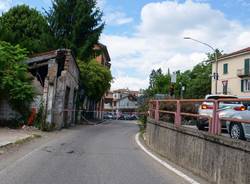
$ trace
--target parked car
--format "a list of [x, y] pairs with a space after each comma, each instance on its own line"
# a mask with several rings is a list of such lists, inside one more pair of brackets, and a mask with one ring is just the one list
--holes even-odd
[[134, 114], [132, 114], [129, 118], [129, 120], [138, 120], [138, 117]]
[[[237, 122], [231, 121], [226, 121], [226, 127], [231, 138], [244, 140], [246, 139], [250, 139], [250, 124]], [[220, 115], [223, 117], [235, 119], [244, 120], [250, 120], [250, 112], [249, 108], [242, 108], [242, 110], [229, 109], [224, 112], [224, 114]]]
[[[220, 102], [219, 105], [219, 117], [223, 117], [222, 116], [226, 117], [230, 116], [229, 114], [233, 112], [233, 111], [227, 111], [230, 109], [234, 109], [234, 112], [234, 113], [245, 109], [245, 107], [242, 103], [238, 102]], [[204, 116], [212, 117], [213, 115], [213, 110], [214, 106], [213, 102], [203, 102], [200, 106], [198, 110], [198, 114]], [[239, 99], [235, 96], [229, 95], [206, 95], [205, 99], [207, 100], [210, 99], [218, 100], [219, 99]], [[197, 121], [197, 128], [200, 130], [205, 130], [206, 127], [208, 127], [208, 119], [206, 118], [199, 117]], [[222, 122], [222, 127], [225, 128], [226, 128], [226, 122]], [[225, 113], [228, 113], [228, 116], [227, 114]], [[241, 108], [242, 107], [244, 108]]]
[[105, 113], [103, 116], [104, 119], [113, 119], [113, 117], [112, 113]]
[[118, 120], [125, 120], [125, 118], [123, 114], [121, 114], [118, 118]]

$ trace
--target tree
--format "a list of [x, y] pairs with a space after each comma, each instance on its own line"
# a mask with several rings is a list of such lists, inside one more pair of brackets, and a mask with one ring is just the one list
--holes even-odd
[[[181, 94], [181, 90], [182, 86], [185, 86], [184, 97], [185, 98], [204, 98], [207, 93], [208, 95], [211, 91], [211, 86], [212, 62], [215, 58], [215, 54], [208, 53], [207, 55], [207, 59], [204, 61], [198, 64], [191, 70], [187, 70], [183, 72], [178, 71], [176, 72], [177, 76], [177, 80], [174, 86], [175, 98], [179, 98]], [[168, 94], [170, 87], [170, 79], [171, 79], [170, 75], [170, 71], [168, 69], [168, 73], [164, 75], [161, 69], [157, 69], [159, 70], [152, 70], [150, 77], [149, 87], [145, 91], [146, 96], [151, 97], [158, 93], [163, 93]], [[216, 49], [217, 54], [218, 58], [221, 56], [223, 51]]]
[[28, 75], [27, 66], [24, 62], [26, 59], [27, 50], [23, 49], [18, 45], [14, 46], [6, 42], [0, 41], [0, 92], [1, 96], [8, 99], [12, 108], [21, 114], [24, 115], [29, 112], [26, 110], [29, 109], [29, 105], [33, 100], [34, 94], [34, 90], [31, 84], [32, 78]]
[[[181, 88], [180, 83], [185, 86], [185, 90], [184, 95], [185, 98], [204, 98], [207, 94], [211, 93], [211, 81], [212, 67], [212, 63], [211, 63], [215, 58], [215, 54], [213, 53], [207, 53], [207, 60], [204, 61], [196, 65], [191, 71], [189, 70], [179, 74], [177, 78], [176, 89], [176, 94], [175, 92], [176, 97], [180, 97], [180, 90]], [[217, 56], [218, 58], [223, 55], [223, 51], [221, 51], [218, 49], [216, 49]]]
[[54, 0], [52, 8], [47, 13], [47, 18], [50, 26], [54, 35], [57, 39], [58, 46], [71, 49], [78, 58], [85, 61], [90, 59], [92, 57], [93, 49], [94, 44], [98, 43], [99, 37], [104, 27], [104, 23], [102, 21], [102, 13], [98, 7], [96, 7], [96, 0]]
[[3, 14], [0, 18], [0, 40], [8, 42], [14, 45], [19, 44], [22, 48], [26, 48], [29, 52], [31, 54], [35, 53], [49, 50], [54, 47], [54, 41], [47, 22], [45, 18], [41, 13], [34, 9], [26, 5], [19, 5], [12, 8], [7, 12]]
[[217, 58], [221, 57], [223, 54], [223, 50], [215, 49], [215, 51], [214, 53], [207, 53], [207, 60], [203, 62], [209, 63], [210, 63], [210, 62], [215, 60], [215, 53], [216, 51], [217, 57]]
[[145, 92], [147, 96], [151, 97], [155, 95], [156, 94], [167, 94], [169, 92], [170, 80], [170, 75], [168, 74], [163, 74], [161, 69], [157, 69], [159, 70], [152, 70], [151, 74], [150, 75], [149, 83], [150, 83], [148, 88]]
[[109, 89], [111, 85], [112, 77], [110, 70], [106, 68], [100, 64], [95, 60], [89, 61], [91, 62], [86, 63], [79, 61], [78, 62], [79, 67], [81, 72], [80, 73], [81, 84], [83, 87], [87, 96], [91, 99], [97, 101], [99, 101], [107, 90]]

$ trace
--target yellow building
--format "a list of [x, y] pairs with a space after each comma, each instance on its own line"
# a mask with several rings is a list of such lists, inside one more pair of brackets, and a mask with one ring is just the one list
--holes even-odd
[[[217, 92], [219, 94], [224, 94], [235, 95], [241, 97], [250, 97], [250, 47], [228, 54], [224, 55], [218, 59], [218, 71]], [[215, 95], [215, 79], [212, 79], [212, 89], [211, 93]], [[216, 64], [214, 61], [212, 64], [212, 73], [214, 74], [216, 70]]]

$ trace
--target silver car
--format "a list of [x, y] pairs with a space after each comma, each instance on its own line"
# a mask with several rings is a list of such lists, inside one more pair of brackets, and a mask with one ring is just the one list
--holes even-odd
[[[228, 113], [232, 113], [231, 111], [229, 112], [228, 110], [233, 110], [234, 113], [238, 111], [239, 110], [237, 109], [242, 110], [241, 107], [244, 107], [242, 103], [238, 102], [220, 102], [219, 105], [219, 117], [227, 117], [226, 112], [228, 111]], [[208, 117], [212, 117], [213, 115], [213, 110], [214, 106], [213, 102], [203, 102], [200, 106], [198, 112], [199, 115]], [[209, 100], [210, 99], [214, 100], [223, 99], [239, 99], [235, 96], [229, 95], [206, 95], [205, 100]], [[208, 118], [204, 118], [200, 117], [197, 122], [197, 128], [200, 130], [205, 130], [206, 127], [208, 127]], [[222, 123], [223, 128], [226, 128], [226, 124], [227, 123], [223, 122]]]
[[[226, 126], [229, 133], [232, 138], [236, 139], [240, 139], [244, 140], [246, 139], [250, 139], [250, 124], [246, 123], [235, 122], [231, 121], [226, 121]], [[223, 117], [236, 119], [243, 120], [250, 120], [250, 111], [247, 109], [239, 111], [235, 111], [234, 109], [228, 109], [223, 116]]]

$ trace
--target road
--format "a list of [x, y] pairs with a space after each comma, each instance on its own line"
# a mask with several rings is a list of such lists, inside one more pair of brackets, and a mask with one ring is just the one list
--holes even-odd
[[[0, 170], [0, 183], [3, 184], [184, 184], [188, 182], [180, 177], [163, 167], [147, 155], [139, 148], [135, 142], [134, 137], [138, 131], [138, 127], [134, 122], [118, 121], [111, 121], [94, 126], [78, 126], [69, 130], [64, 135], [53, 139], [24, 155]], [[9, 157], [13, 156], [10, 153]]]

